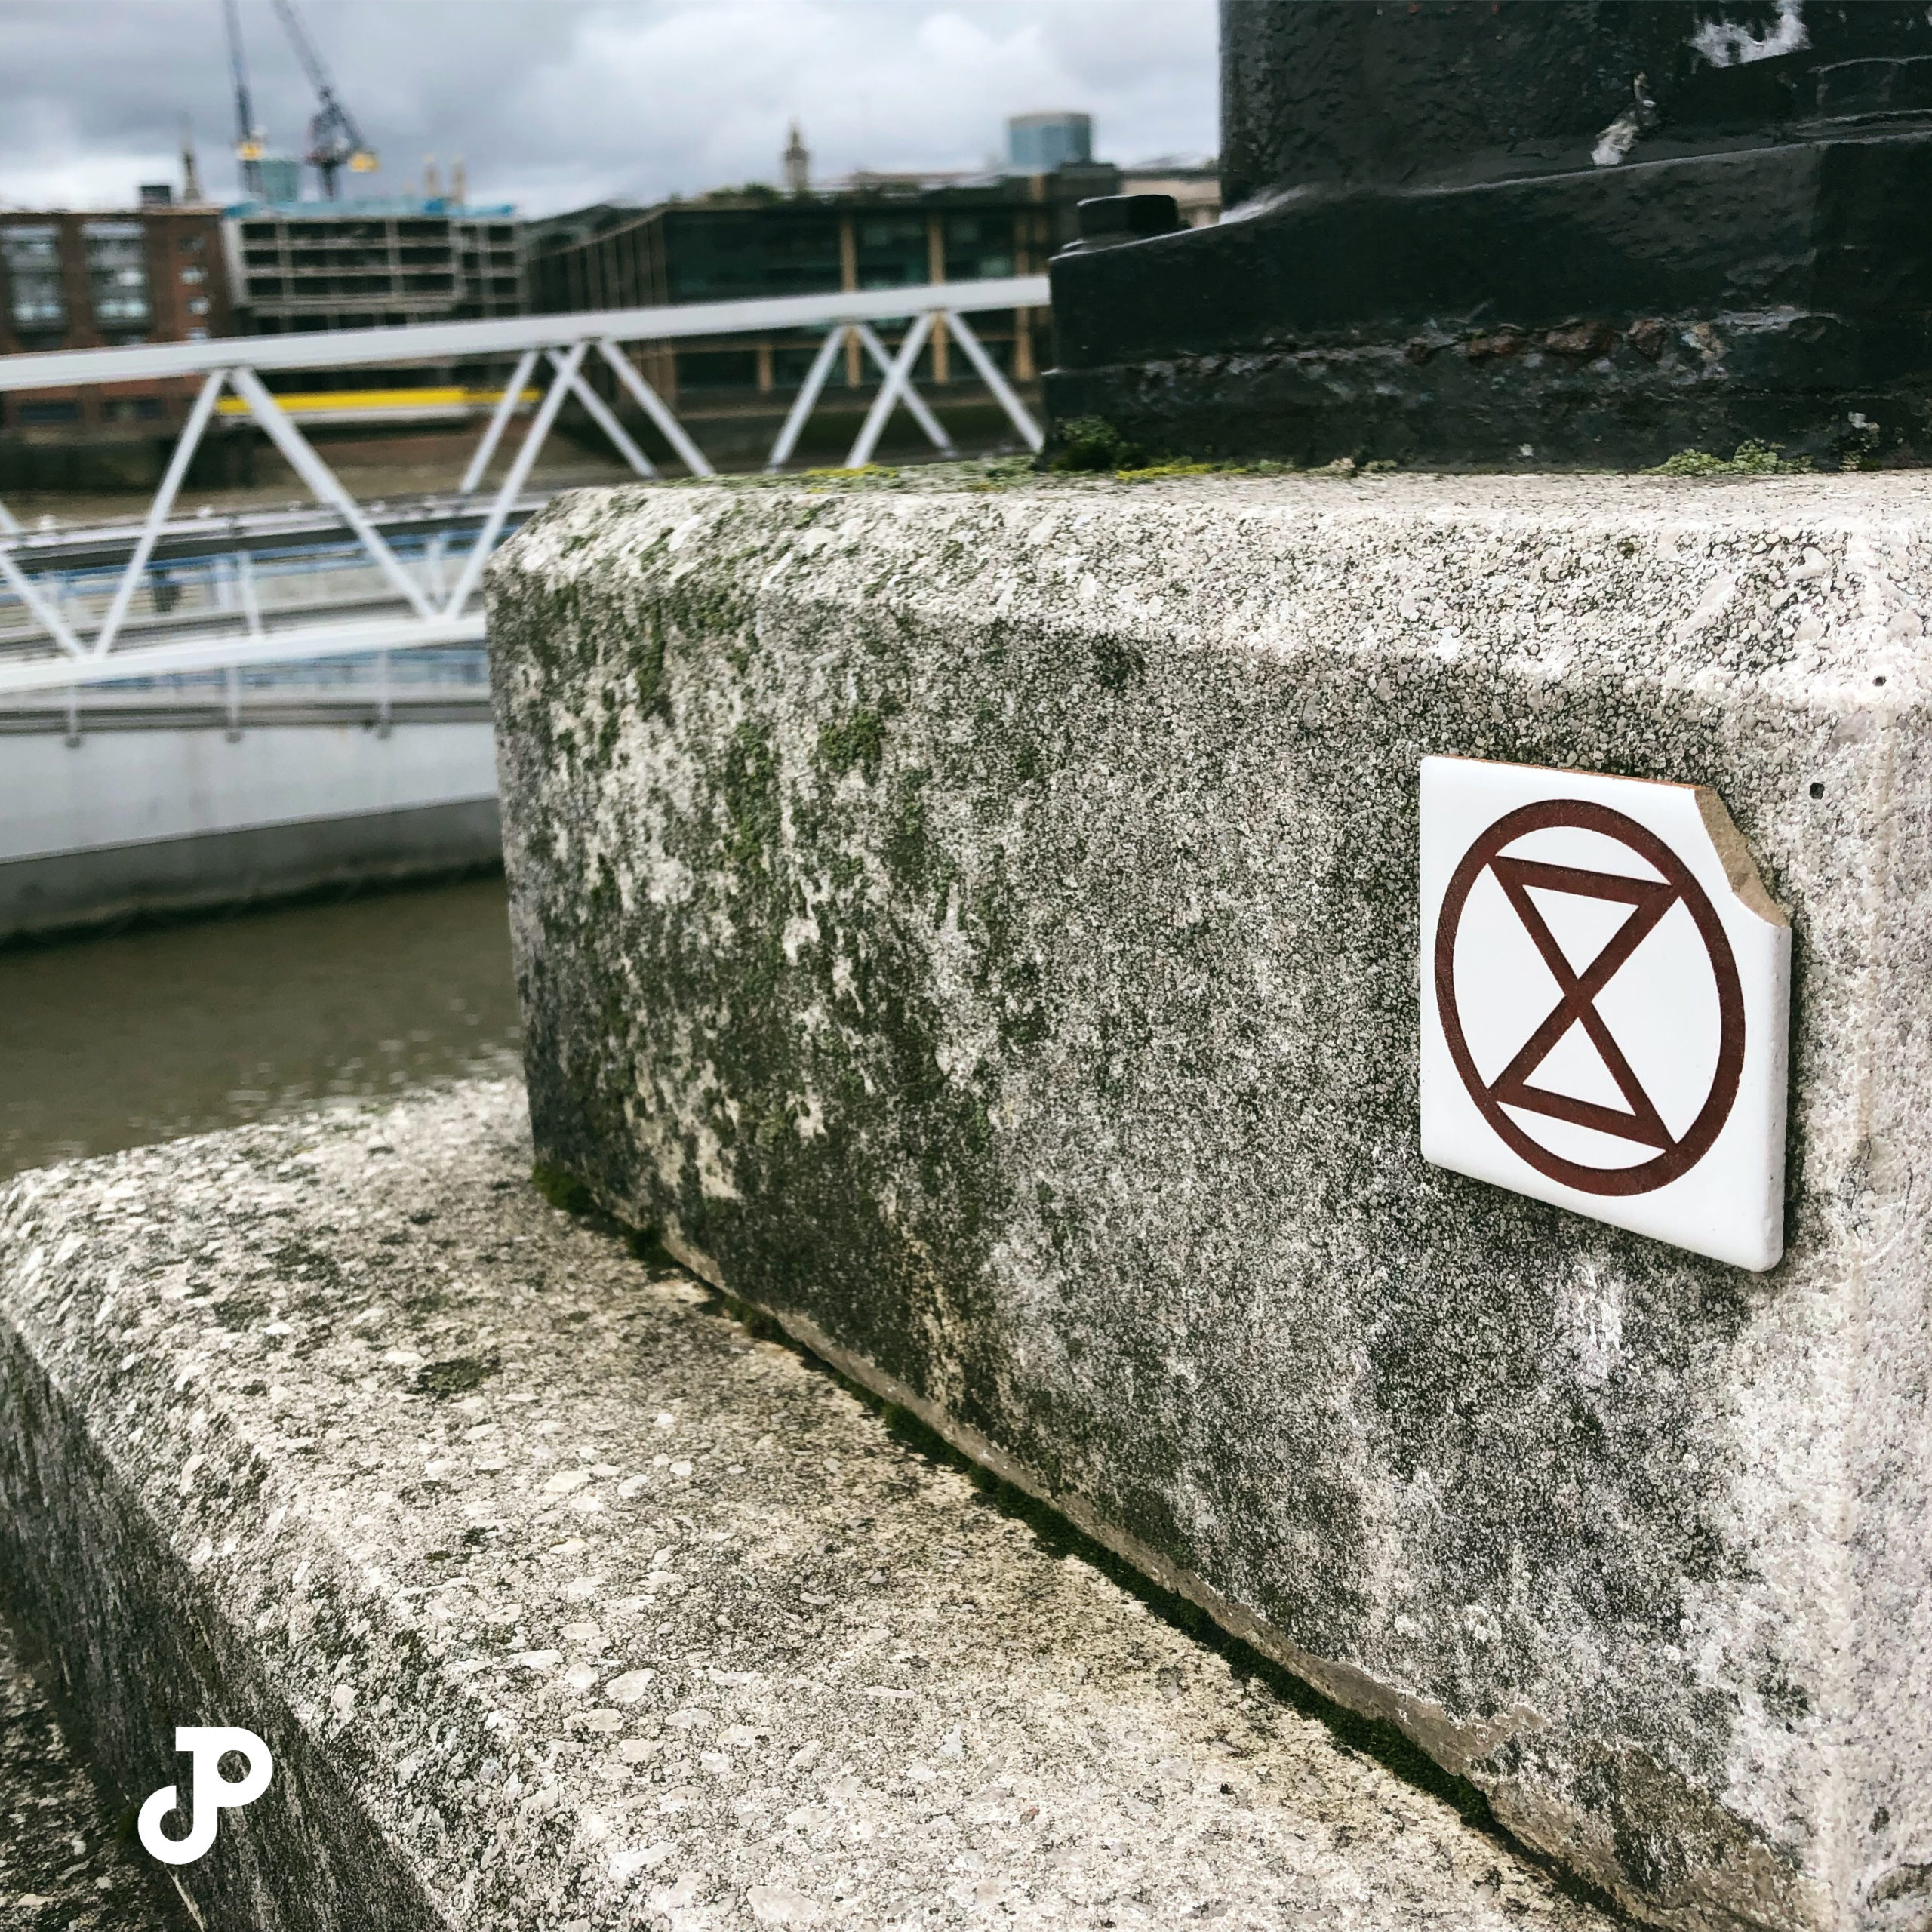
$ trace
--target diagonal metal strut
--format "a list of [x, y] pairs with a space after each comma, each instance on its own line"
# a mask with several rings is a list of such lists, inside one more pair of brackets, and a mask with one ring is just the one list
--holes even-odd
[[458, 494], [466, 497], [473, 493], [481, 484], [504, 432], [534, 369], [539, 352], [535, 347], [525, 351], [491, 415], [484, 435], [459, 487]]
[[484, 521], [441, 614], [452, 617], [460, 613], [476, 586], [491, 550], [513, 504], [524, 488], [544, 441], [581, 367], [589, 344], [580, 340], [571, 346], [564, 356]]
[[615, 349], [609, 338], [600, 338], [596, 343], [600, 352], [633, 398], [645, 411], [694, 475], [711, 476], [716, 472], [658, 394], [627, 357]]
[[891, 356], [868, 323], [854, 323], [853, 331], [885, 376], [880, 390], [848, 457], [847, 468], [861, 468], [870, 461], [896, 401], [903, 401], [918, 424], [935, 447], [948, 457], [957, 454], [950, 438], [912, 383], [912, 371], [933, 328], [937, 311], [922, 311], [909, 329], [896, 358]]
[[[580, 369], [568, 377], [571, 389], [593, 420], [636, 473], [648, 478], [656, 476], [656, 469]], [[563, 352], [552, 349], [548, 358], [552, 366], [561, 371], [565, 360]]]
[[201, 388], [151, 505], [146, 518], [92, 646], [94, 655], [105, 657], [111, 650], [146, 570], [155, 543], [200, 443], [229, 372], [220, 370], [209, 372]]
[[1044, 447], [1044, 435], [962, 315], [954, 313], [946, 316], [949, 328], [978, 375], [998, 401], [1028, 447], [1037, 454]]
[[832, 327], [826, 337], [774, 443], [765, 466], [768, 472], [778, 472], [790, 458], [799, 438], [828, 379], [837, 353], [846, 337], [849, 325], [841, 323]]
[[383, 573], [421, 617], [428, 617], [432, 610], [423, 587], [406, 570], [356, 502], [303, 437], [252, 369], [242, 365], [231, 371], [231, 383], [255, 419], [317, 499], [337, 510]]

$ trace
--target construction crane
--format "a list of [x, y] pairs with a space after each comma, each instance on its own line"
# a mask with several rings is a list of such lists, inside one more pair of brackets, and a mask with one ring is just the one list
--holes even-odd
[[236, 120], [235, 154], [241, 165], [242, 183], [245, 196], [260, 199], [263, 192], [260, 162], [264, 150], [261, 131], [254, 122], [242, 42], [238, 0], [225, 0], [225, 11]]
[[291, 0], [272, 1], [319, 101], [318, 110], [311, 119], [309, 131], [309, 150], [305, 159], [316, 170], [325, 198], [337, 197], [337, 177], [343, 166], [357, 174], [374, 171], [379, 165], [378, 158], [364, 140], [346, 106], [343, 104]]

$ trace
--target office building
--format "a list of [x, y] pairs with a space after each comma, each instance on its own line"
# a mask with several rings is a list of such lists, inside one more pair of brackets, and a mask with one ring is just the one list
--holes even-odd
[[[534, 308], [544, 313], [870, 289], [1043, 272], [1051, 256], [1075, 235], [1078, 200], [1118, 192], [1119, 170], [1089, 162], [1021, 176], [857, 177], [813, 192], [737, 191], [641, 208], [608, 203], [531, 224], [529, 266]], [[641, 351], [641, 366], [667, 399], [707, 400], [728, 408], [752, 406], [797, 389], [823, 332], [793, 329]], [[1035, 379], [1045, 348], [1046, 315], [1021, 310], [977, 317], [974, 326], [1001, 368], [1023, 384]], [[975, 380], [940, 329], [921, 364], [921, 382], [940, 386]], [[834, 386], [870, 388], [876, 374], [851, 343]]]
[[1091, 162], [1092, 125], [1089, 115], [1073, 112], [1029, 113], [1010, 118], [1006, 124], [1008, 165], [1015, 172], [1024, 174], [1046, 174], [1063, 168], [1084, 166]]
[[217, 211], [147, 201], [131, 210], [87, 213], [0, 211], [0, 352], [97, 347], [140, 342], [199, 340], [233, 331]]

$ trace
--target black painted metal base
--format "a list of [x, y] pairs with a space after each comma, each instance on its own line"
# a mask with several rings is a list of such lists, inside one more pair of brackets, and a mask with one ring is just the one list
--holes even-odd
[[1932, 136], [1915, 127], [1759, 145], [1469, 186], [1311, 191], [1221, 226], [1056, 258], [1053, 269], [1059, 365], [1045, 381], [1054, 423], [1100, 415], [1153, 457], [1273, 458], [1309, 466], [1343, 459], [1485, 468], [1625, 468], [1656, 463], [1689, 446], [1728, 454], [1741, 440], [1765, 441], [1823, 466], [1932, 462], [1932, 257], [1920, 232], [1932, 192]]

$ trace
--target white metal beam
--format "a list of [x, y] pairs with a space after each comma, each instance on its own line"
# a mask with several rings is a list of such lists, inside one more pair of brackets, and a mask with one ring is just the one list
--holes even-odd
[[0, 660], [0, 697], [225, 669], [230, 666], [294, 663], [389, 651], [481, 645], [485, 638], [481, 610], [458, 617], [407, 617], [309, 626], [285, 632], [186, 639], [101, 659], [51, 656], [27, 660]]
[[[895, 403], [910, 394], [910, 373], [932, 328], [932, 312], [921, 313], [909, 328], [897, 356], [886, 362], [886, 373], [878, 392], [848, 455], [846, 468], [859, 469], [869, 463]], [[932, 427], [940, 439], [944, 436], [935, 422]], [[941, 448], [951, 447], [942, 441]]]
[[[516, 355], [530, 348], [566, 348], [579, 341], [643, 342], [811, 327], [850, 321], [879, 321], [929, 310], [970, 313], [1046, 306], [1051, 299], [1047, 277], [1035, 275], [728, 302], [673, 305], [632, 309], [247, 338], [248, 364], [261, 373]], [[0, 392], [205, 374], [234, 362], [237, 345], [232, 339], [23, 354], [0, 358]]]
[[0, 577], [20, 598], [32, 617], [45, 628], [66, 657], [83, 658], [88, 654], [66, 622], [57, 603], [43, 597], [38, 585], [20, 570], [11, 551], [0, 547]]
[[[900, 397], [935, 448], [949, 457], [956, 454], [950, 437], [921, 396], [910, 377], [909, 368], [900, 389]], [[889, 377], [894, 367], [893, 359], [869, 324], [854, 324], [854, 331], [884, 375]], [[916, 330], [922, 323], [929, 334], [935, 318], [932, 313], [926, 313], [912, 325]]]
[[[656, 476], [656, 469], [580, 370], [568, 377], [572, 392], [635, 472], [648, 478]], [[566, 359], [561, 352], [551, 351], [548, 358], [552, 366], [561, 371]]]
[[494, 411], [458, 490], [458, 495], [468, 496], [479, 487], [536, 365], [539, 350], [534, 347], [525, 350], [508, 384]]
[[426, 618], [432, 610], [423, 589], [403, 566], [356, 502], [303, 436], [251, 368], [242, 365], [231, 371], [229, 380], [254, 418], [318, 500], [336, 509], [377, 565], [414, 608]]
[[168, 518], [229, 374], [226, 370], [210, 371], [193, 405], [117, 587], [112, 601], [92, 644], [94, 654], [104, 657], [112, 648], [145, 572], [158, 536]]
[[951, 331], [978, 375], [1001, 405], [1022, 438], [1035, 454], [1044, 447], [1044, 434], [962, 316], [953, 314], [947, 318]]
[[765, 466], [768, 472], [778, 472], [791, 457], [803, 429], [827, 380], [836, 355], [848, 333], [847, 325], [841, 325], [831, 328], [811, 366], [771, 451]]
[[460, 614], [476, 586], [509, 510], [524, 488], [543, 443], [582, 365], [588, 343], [580, 341], [571, 346], [562, 359], [484, 522], [444, 608], [444, 616]]
[[601, 354], [634, 398], [647, 413], [693, 475], [710, 476], [716, 472], [688, 434], [675, 416], [628, 358], [614, 348], [610, 339], [600, 338], [596, 344]]

